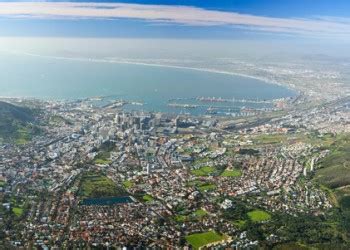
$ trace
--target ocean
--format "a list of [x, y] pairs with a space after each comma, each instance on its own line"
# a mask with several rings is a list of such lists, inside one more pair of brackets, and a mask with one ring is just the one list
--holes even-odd
[[[1, 55], [0, 68], [0, 96], [15, 97], [31, 97], [43, 99], [68, 100], [100, 96], [107, 96], [116, 99], [130, 100], [145, 103], [140, 107], [133, 107], [129, 105], [126, 109], [142, 109], [148, 111], [173, 112], [186, 112], [194, 114], [202, 114], [208, 107], [192, 109], [169, 107], [169, 100], [180, 100], [177, 102], [195, 104], [194, 97], [210, 97], [240, 100], [268, 100], [295, 96], [296, 92], [281, 86], [264, 82], [253, 78], [178, 68], [160, 67], [141, 65], [86, 61], [79, 61], [18, 55]], [[256, 107], [257, 103], [235, 103], [224, 104], [233, 108], [250, 107]], [[201, 103], [201, 105], [217, 105]]]

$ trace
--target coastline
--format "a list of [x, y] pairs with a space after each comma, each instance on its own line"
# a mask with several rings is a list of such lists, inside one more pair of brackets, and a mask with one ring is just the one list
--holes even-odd
[[261, 77], [254, 76], [235, 72], [206, 68], [195, 67], [191, 67], [176, 65], [163, 64], [142, 62], [138, 61], [133, 61], [126, 59], [120, 59], [119, 61], [116, 59], [101, 59], [81, 57], [66, 57], [62, 56], [42, 55], [33, 53], [13, 51], [9, 52], [8, 53], [27, 56], [43, 58], [49, 59], [64, 60], [84, 62], [101, 63], [121, 64], [134, 65], [146, 66], [150, 67], [169, 68], [196, 71], [211, 73], [216, 74], [220, 74], [232, 76], [236, 76], [246, 78], [254, 79], [268, 84], [280, 86], [292, 91], [297, 95], [300, 95], [302, 91], [295, 86], [290, 86], [292, 85], [282, 83], [272, 80]]

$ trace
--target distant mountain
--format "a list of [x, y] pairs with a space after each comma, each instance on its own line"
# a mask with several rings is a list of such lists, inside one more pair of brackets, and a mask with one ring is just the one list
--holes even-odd
[[14, 141], [21, 144], [27, 142], [31, 137], [33, 133], [37, 132], [37, 128], [33, 124], [35, 117], [34, 112], [30, 109], [25, 107], [21, 107], [5, 102], [0, 101], [0, 142], [3, 141], [7, 142], [10, 141]]

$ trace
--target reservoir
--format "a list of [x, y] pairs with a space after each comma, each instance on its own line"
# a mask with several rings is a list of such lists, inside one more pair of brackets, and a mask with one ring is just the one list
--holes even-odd
[[133, 203], [133, 200], [128, 196], [125, 196], [121, 197], [111, 197], [93, 198], [87, 198], [82, 200], [81, 205], [92, 206], [92, 205], [105, 206], [120, 204], [131, 203]]

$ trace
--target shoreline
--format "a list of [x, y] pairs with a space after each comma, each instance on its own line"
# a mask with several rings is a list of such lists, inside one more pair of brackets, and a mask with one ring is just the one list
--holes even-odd
[[27, 56], [43, 58], [49, 59], [64, 60], [84, 62], [101, 63], [119, 64], [132, 65], [146, 66], [151, 67], [168, 68], [188, 70], [195, 71], [210, 73], [215, 74], [219, 74], [231, 76], [235, 76], [257, 80], [267, 84], [283, 87], [291, 91], [295, 92], [296, 95], [300, 95], [303, 91], [288, 84], [285, 84], [264, 78], [250, 75], [222, 70], [212, 69], [209, 68], [191, 67], [176, 65], [163, 64], [155, 63], [151, 63], [136, 61], [132, 61], [125, 59], [120, 59], [120, 62], [116, 59], [97, 59], [82, 57], [66, 57], [62, 56], [42, 55], [33, 53], [13, 51], [8, 51], [7, 53]]

